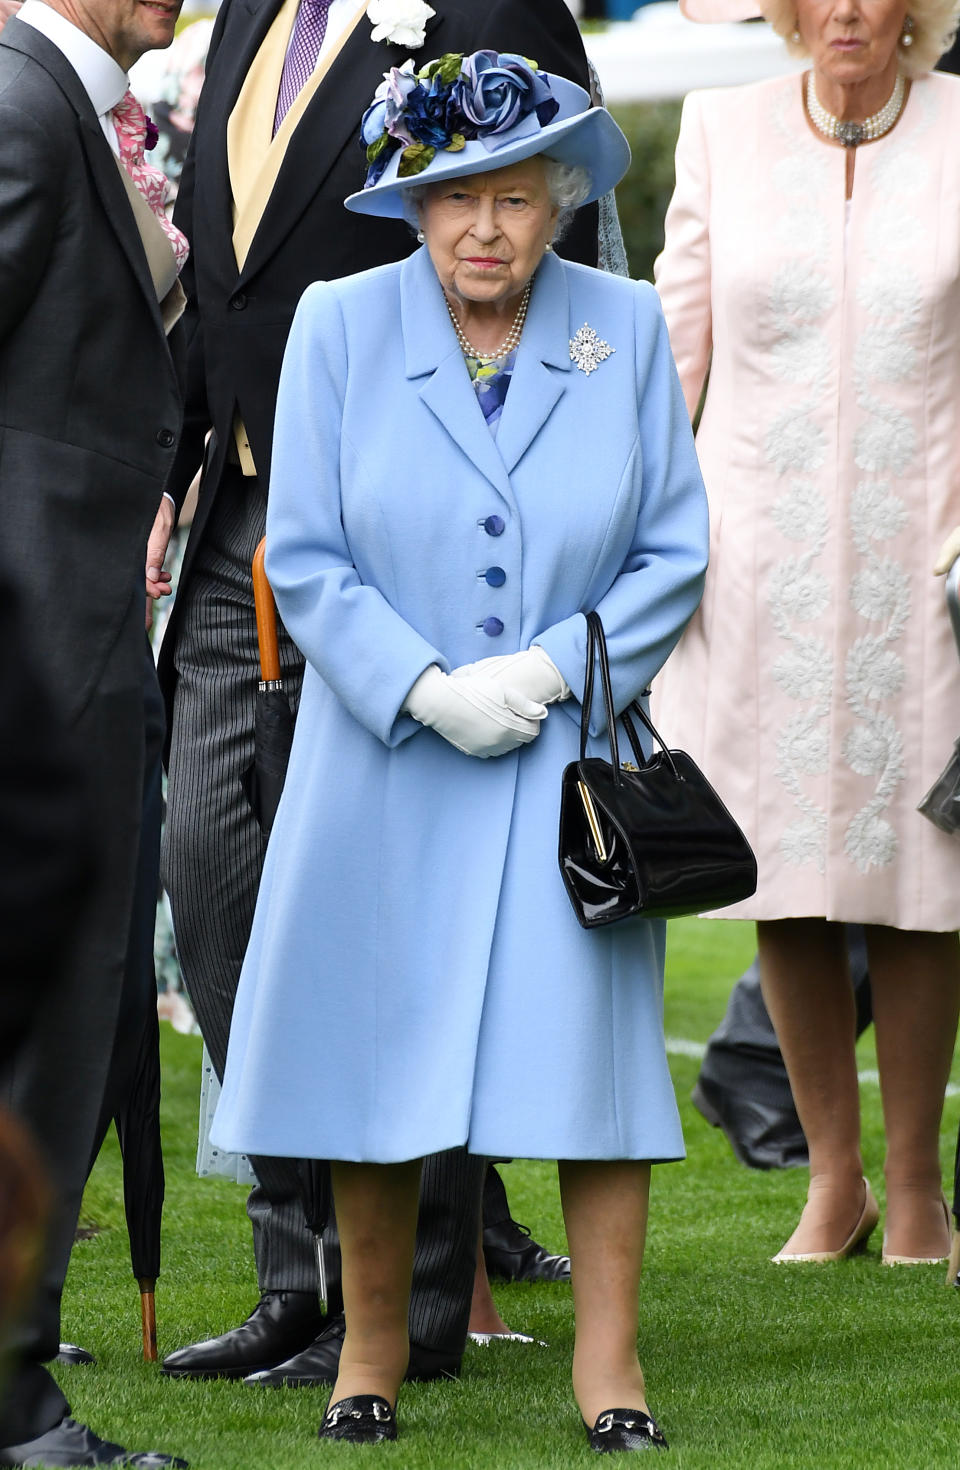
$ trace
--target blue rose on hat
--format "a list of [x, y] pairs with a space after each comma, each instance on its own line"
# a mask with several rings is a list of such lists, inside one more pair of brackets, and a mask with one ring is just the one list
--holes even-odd
[[407, 126], [415, 141], [435, 148], [447, 149], [456, 135], [462, 131], [462, 118], [453, 91], [436, 76], [426, 85], [422, 84], [409, 94], [407, 101], [406, 116]]
[[558, 110], [558, 104], [552, 96], [549, 87], [524, 58], [509, 53], [500, 55], [490, 51], [481, 51], [464, 58], [460, 79], [455, 87], [455, 95], [464, 116], [473, 126], [473, 136], [481, 137], [506, 131], [536, 110], [539, 125], [550, 121]]

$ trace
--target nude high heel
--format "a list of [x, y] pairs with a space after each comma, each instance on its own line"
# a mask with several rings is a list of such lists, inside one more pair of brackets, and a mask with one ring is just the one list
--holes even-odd
[[960, 1229], [954, 1227], [946, 1281], [947, 1286], [960, 1286]]
[[[952, 1264], [954, 1252], [960, 1256], [960, 1251], [955, 1240], [949, 1256], [943, 1255], [935, 1257], [917, 1257], [893, 1254], [889, 1254], [884, 1247], [881, 1258], [881, 1264], [887, 1266], [915, 1266], [941, 1264], [949, 1259]], [[946, 1199], [941, 1199], [946, 1225], [949, 1233], [950, 1227], [950, 1216]], [[960, 1269], [960, 1260], [958, 1260], [958, 1269]]]
[[865, 1247], [868, 1238], [877, 1225], [879, 1218], [879, 1207], [867, 1180], [864, 1179], [864, 1204], [857, 1222], [849, 1237], [839, 1249], [832, 1251], [794, 1253], [782, 1250], [770, 1259], [776, 1264], [797, 1263], [823, 1264], [839, 1261], [848, 1257]]

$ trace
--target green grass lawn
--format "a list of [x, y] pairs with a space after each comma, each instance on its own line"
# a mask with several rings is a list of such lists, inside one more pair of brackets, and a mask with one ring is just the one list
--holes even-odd
[[[960, 1295], [946, 1288], [942, 1268], [881, 1270], [879, 1230], [864, 1257], [827, 1268], [774, 1268], [767, 1260], [789, 1234], [805, 1194], [804, 1172], [758, 1174], [737, 1164], [719, 1131], [710, 1129], [688, 1103], [697, 1062], [674, 1055], [672, 1065], [686, 1131], [688, 1160], [656, 1170], [642, 1301], [641, 1349], [652, 1405], [671, 1444], [672, 1464], [694, 1470], [718, 1467], [955, 1467], [960, 1465]], [[176, 1451], [204, 1470], [278, 1470], [282, 1467], [380, 1464], [417, 1470], [549, 1470], [592, 1463], [567, 1383], [573, 1327], [568, 1287], [496, 1287], [506, 1320], [548, 1341], [548, 1348], [470, 1348], [460, 1381], [405, 1388], [400, 1405], [402, 1436], [398, 1445], [366, 1449], [319, 1444], [314, 1435], [326, 1399], [323, 1391], [260, 1390], [224, 1383], [167, 1382], [139, 1359], [139, 1298], [129, 1270], [117, 1151], [106, 1147], [89, 1185], [84, 1212], [101, 1230], [76, 1248], [64, 1302], [63, 1336], [94, 1351], [99, 1365], [58, 1373], [78, 1417], [134, 1448]], [[242, 1188], [193, 1175], [201, 1045], [164, 1027], [164, 1130], [167, 1170], [163, 1273], [158, 1290], [160, 1354], [239, 1322], [257, 1296]], [[670, 1037], [704, 1041], [721, 1016], [730, 986], [752, 955], [752, 929], [747, 925], [689, 920], [674, 924], [668, 960], [667, 1031]], [[564, 1243], [555, 1172], [550, 1165], [518, 1162], [504, 1170], [515, 1214], [553, 1249]], [[862, 1088], [866, 1168], [882, 1205], [882, 1134], [878, 1091]], [[942, 1138], [945, 1179], [951, 1177], [959, 1103], [947, 1101]], [[869, 1035], [861, 1045], [861, 1068], [874, 1066]]]

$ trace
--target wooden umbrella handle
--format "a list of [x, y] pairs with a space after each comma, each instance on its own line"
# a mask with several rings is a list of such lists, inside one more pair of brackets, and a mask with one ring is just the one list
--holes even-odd
[[156, 1362], [158, 1357], [155, 1300], [155, 1281], [148, 1278], [138, 1278], [141, 1297], [143, 1355], [145, 1361]]
[[254, 593], [261, 672], [263, 682], [275, 682], [281, 680], [276, 609], [271, 587], [267, 578], [264, 565], [266, 542], [264, 537], [260, 542], [255, 552], [252, 565]]

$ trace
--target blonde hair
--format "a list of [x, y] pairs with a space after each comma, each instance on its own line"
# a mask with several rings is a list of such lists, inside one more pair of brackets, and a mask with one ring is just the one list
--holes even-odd
[[[912, 43], [907, 49], [898, 42], [897, 52], [901, 70], [906, 77], [913, 78], [930, 71], [954, 39], [960, 20], [960, 7], [957, 0], [909, 0], [908, 15], [913, 22]], [[789, 53], [796, 58], [808, 57], [809, 53], [804, 43], [793, 39], [797, 21], [796, 0], [762, 0], [763, 15], [776, 33], [784, 39]]]

